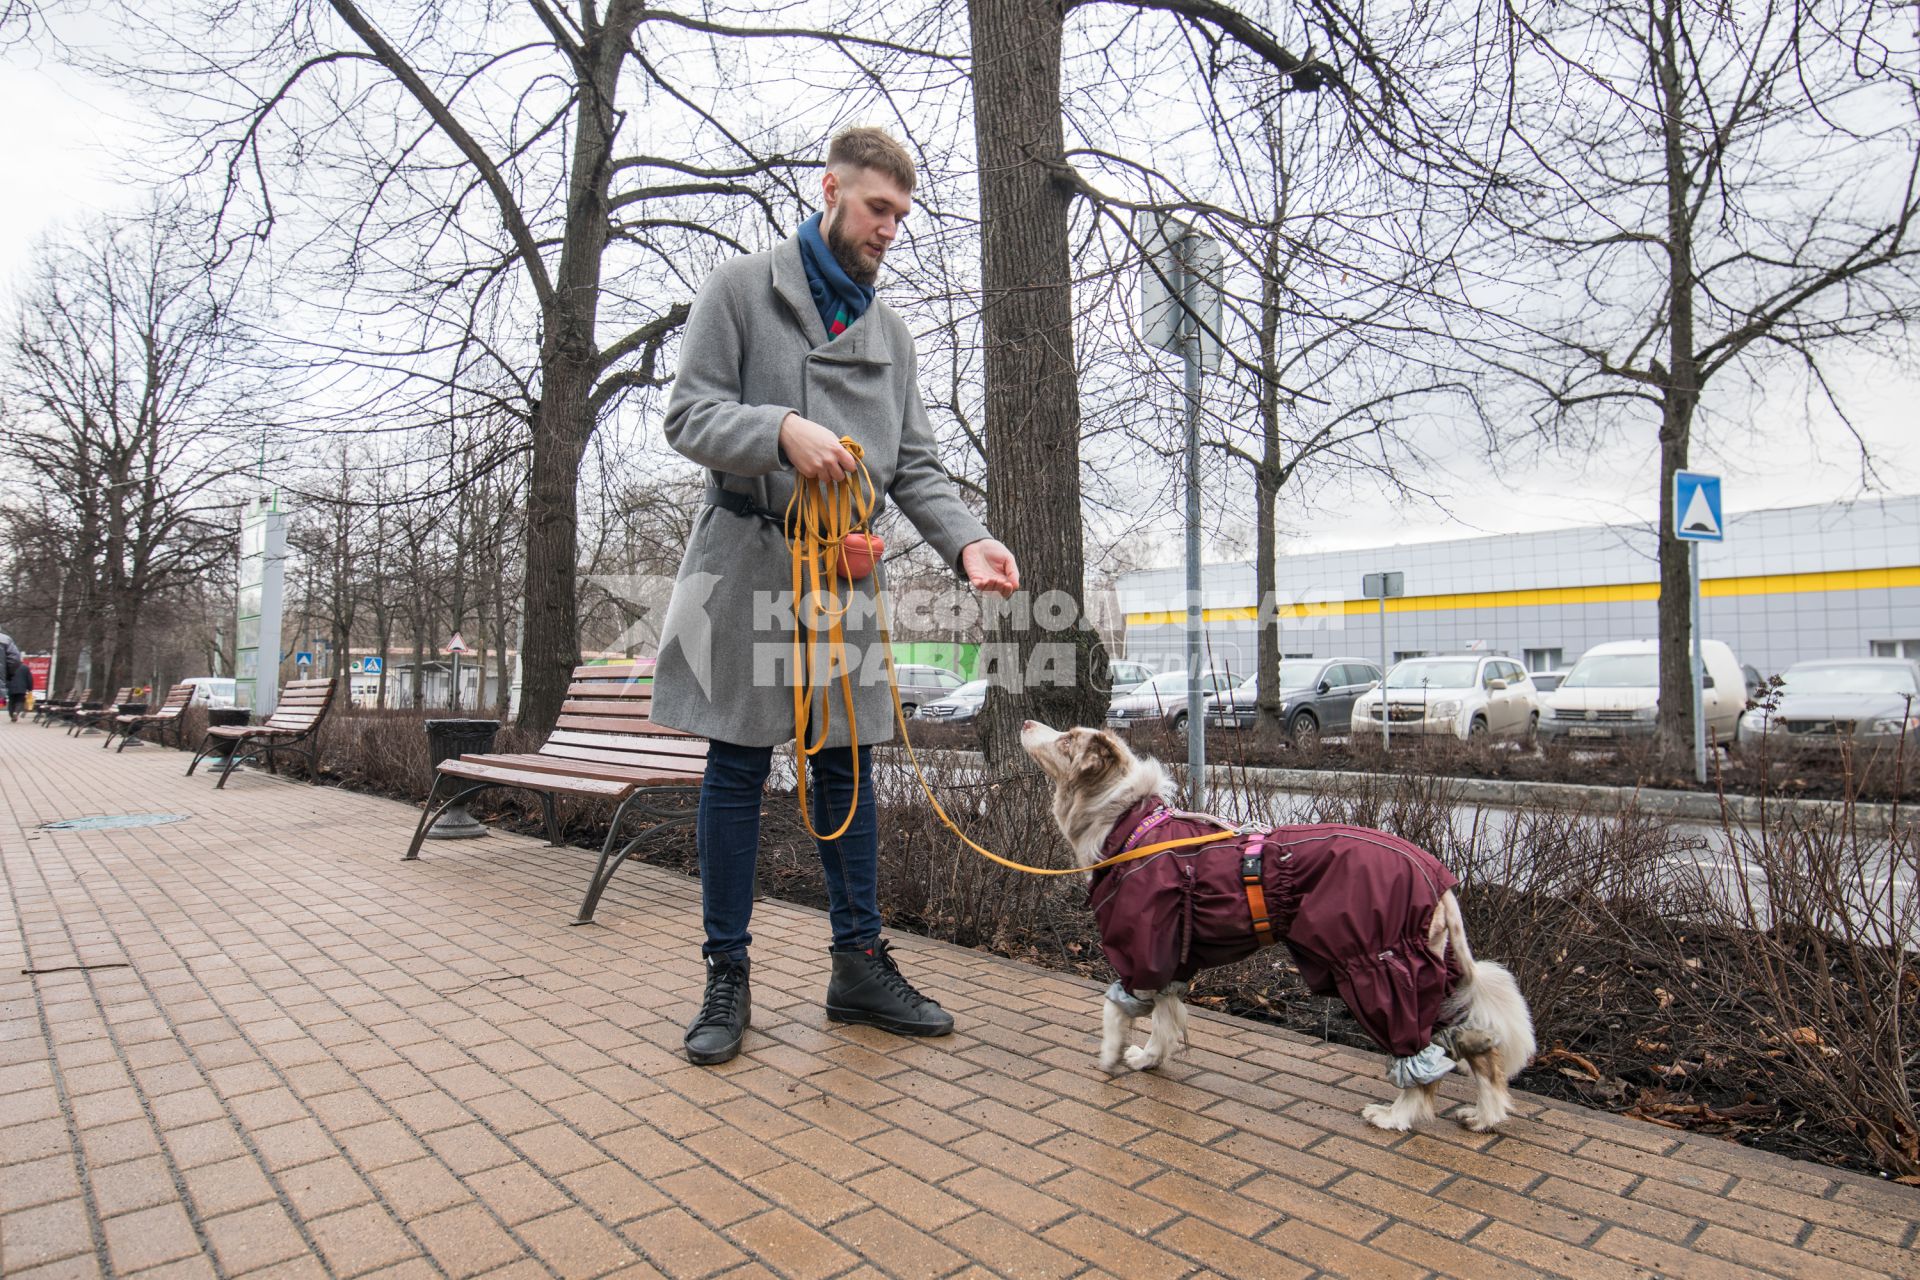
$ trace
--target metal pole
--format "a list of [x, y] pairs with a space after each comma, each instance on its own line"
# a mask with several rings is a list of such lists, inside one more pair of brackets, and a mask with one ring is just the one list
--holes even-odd
[[1183, 241], [1176, 257], [1186, 339], [1182, 345], [1185, 381], [1186, 440], [1187, 665], [1189, 676], [1187, 703], [1187, 728], [1190, 802], [1197, 811], [1205, 808], [1205, 724], [1201, 674], [1203, 613], [1201, 604], [1202, 582], [1201, 517], [1198, 433], [1200, 394], [1201, 333], [1198, 318], [1198, 276], [1187, 260], [1195, 250], [1190, 238]]
[[1690, 601], [1689, 618], [1692, 654], [1693, 744], [1696, 781], [1704, 786], [1707, 780], [1707, 732], [1704, 714], [1704, 674], [1700, 626], [1701, 598], [1699, 558], [1701, 546], [1697, 540], [1689, 543]]
[[56, 691], [60, 669], [59, 665], [61, 633], [61, 621], [64, 611], [65, 570], [61, 575], [57, 592], [56, 612], [53, 626], [51, 655], [48, 678], [48, 686], [42, 696], [49, 698], [59, 697]]
[[1390, 749], [1390, 718], [1387, 688], [1385, 684], [1388, 668], [1388, 640], [1385, 602], [1386, 598], [1385, 575], [1381, 574], [1382, 588], [1379, 598], [1380, 648], [1382, 657], [1380, 690], [1381, 694], [1380, 709], [1382, 720], [1382, 735], [1383, 749]]

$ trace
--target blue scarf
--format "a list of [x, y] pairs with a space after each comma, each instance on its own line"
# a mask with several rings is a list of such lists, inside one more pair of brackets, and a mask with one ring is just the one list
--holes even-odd
[[874, 298], [874, 289], [856, 283], [845, 271], [834, 257], [821, 232], [822, 214], [816, 214], [801, 226], [798, 233], [800, 251], [811, 294], [831, 339], [836, 338], [862, 316]]

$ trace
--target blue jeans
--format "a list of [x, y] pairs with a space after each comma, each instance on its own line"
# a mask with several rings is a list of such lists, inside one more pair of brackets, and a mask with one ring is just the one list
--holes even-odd
[[[773, 748], [744, 746], [711, 740], [699, 801], [696, 836], [703, 897], [704, 955], [744, 958], [748, 952], [764, 787], [770, 771]], [[816, 840], [828, 891], [833, 943], [836, 947], [866, 946], [879, 936], [882, 926], [877, 899], [877, 821], [873, 799], [870, 746], [859, 748], [859, 801], [853, 822], [838, 840]], [[816, 830], [832, 831], [846, 816], [854, 781], [852, 751], [845, 747], [824, 749], [811, 760], [811, 820]]]

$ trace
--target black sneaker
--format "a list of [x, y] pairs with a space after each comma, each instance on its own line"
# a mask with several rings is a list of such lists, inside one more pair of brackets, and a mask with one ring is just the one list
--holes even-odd
[[710, 955], [707, 959], [707, 979], [701, 1009], [686, 1033], [683, 1046], [690, 1061], [698, 1065], [713, 1065], [729, 1061], [739, 1053], [745, 1029], [750, 1025], [751, 1005], [748, 961]]
[[891, 956], [886, 940], [877, 940], [868, 948], [831, 949], [833, 972], [827, 993], [826, 1010], [830, 1021], [871, 1025], [896, 1034], [919, 1036], [940, 1036], [952, 1032], [955, 1020], [934, 1001], [922, 995], [903, 977]]

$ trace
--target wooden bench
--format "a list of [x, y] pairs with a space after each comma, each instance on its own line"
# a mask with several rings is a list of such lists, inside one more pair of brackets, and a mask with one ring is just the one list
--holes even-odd
[[[555, 802], [560, 795], [619, 802], [575, 924], [590, 924], [602, 894], [618, 868], [646, 839], [693, 822], [698, 809], [690, 805], [664, 806], [659, 801], [697, 796], [705, 770], [706, 740], [650, 721], [652, 661], [637, 662], [575, 668], [555, 729], [536, 753], [467, 755], [440, 764], [420, 821], [403, 861], [417, 859], [428, 828], [448, 808], [489, 787], [523, 789], [539, 795], [550, 845], [565, 845]], [[630, 816], [652, 821], [623, 845], [617, 845], [624, 824]]]
[[119, 707], [132, 699], [132, 686], [119, 688], [111, 702], [103, 704], [83, 702], [80, 708], [70, 711], [65, 718], [69, 721], [69, 736], [74, 736], [100, 726], [104, 722], [109, 723], [120, 714]]
[[91, 701], [93, 691], [90, 687], [72, 693], [67, 699], [44, 698], [35, 704], [35, 716], [39, 723], [44, 725], [65, 719], [68, 714], [85, 706]]
[[262, 757], [271, 773], [277, 774], [276, 752], [298, 749], [307, 759], [311, 782], [317, 785], [320, 780], [317, 766], [318, 731], [331, 706], [336, 682], [327, 678], [292, 680], [282, 687], [275, 710], [264, 723], [254, 726], [210, 726], [187, 771], [189, 777], [215, 744], [226, 744], [227, 750], [215, 789], [222, 789], [234, 768], [244, 759]]
[[142, 732], [150, 727], [156, 729], [156, 742], [163, 742], [168, 728], [174, 729], [176, 747], [183, 747], [184, 713], [191, 700], [194, 687], [191, 683], [182, 682], [173, 686], [158, 711], [135, 715], [117, 715], [107, 724], [108, 736], [102, 747], [110, 746], [116, 733], [122, 738], [117, 751], [123, 751], [129, 743], [139, 739]]

